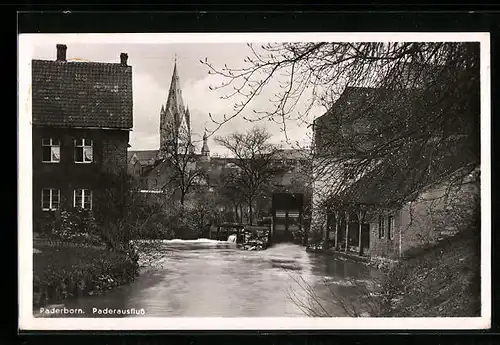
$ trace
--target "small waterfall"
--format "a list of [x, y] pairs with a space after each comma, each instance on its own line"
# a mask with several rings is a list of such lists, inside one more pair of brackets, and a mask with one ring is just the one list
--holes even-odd
[[235, 234], [233, 234], [229, 236], [227, 240], [227, 242], [232, 243], [236, 243], [237, 237], [237, 235]]

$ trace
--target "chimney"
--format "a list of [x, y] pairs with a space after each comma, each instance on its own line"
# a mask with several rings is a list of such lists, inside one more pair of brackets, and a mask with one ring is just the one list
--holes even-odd
[[121, 65], [126, 66], [127, 66], [127, 64], [128, 54], [126, 53], [121, 53], [120, 56]]
[[66, 61], [66, 54], [67, 46], [63, 44], [58, 44], [56, 45], [57, 51], [57, 61]]

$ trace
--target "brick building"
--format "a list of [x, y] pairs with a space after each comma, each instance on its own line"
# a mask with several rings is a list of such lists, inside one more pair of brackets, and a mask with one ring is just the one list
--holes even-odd
[[57, 57], [55, 61], [41, 60], [32, 60], [32, 84], [33, 206], [35, 232], [43, 231], [44, 223], [51, 220], [60, 208], [77, 208], [92, 209], [95, 205], [96, 187], [100, 172], [121, 173], [127, 171], [127, 151], [129, 140], [129, 133], [133, 124], [132, 105], [132, 67], [127, 64], [127, 54], [121, 53], [119, 63], [111, 63], [66, 61], [66, 45], [57, 45]]
[[326, 203], [326, 230], [330, 233], [331, 245], [345, 251], [346, 242], [350, 249], [358, 253], [360, 242], [363, 247], [362, 253], [371, 257], [384, 257], [396, 259], [405, 255], [410, 249], [427, 244], [456, 233], [461, 227], [473, 225], [475, 213], [479, 211], [479, 166], [465, 166], [441, 177], [433, 176], [428, 179], [431, 183], [421, 188], [415, 188], [409, 175], [391, 166], [380, 166], [358, 180], [342, 195], [332, 199], [331, 204]]
[[[312, 230], [325, 243], [343, 250], [350, 249], [369, 256], [400, 257], [410, 248], [441, 237], [451, 225], [445, 221], [453, 209], [477, 210], [478, 184], [474, 177], [479, 169], [478, 121], [479, 117], [479, 99], [471, 98], [469, 104], [459, 102], [463, 97], [456, 93], [443, 96], [442, 83], [434, 78], [434, 84], [415, 89], [396, 88], [392, 89], [382, 89], [362, 87], [348, 87], [329, 111], [314, 121], [314, 145], [313, 172], [314, 176], [313, 195]], [[377, 154], [373, 148], [379, 149], [396, 139], [407, 145], [406, 156]], [[436, 120], [436, 114], [440, 114], [444, 133], [426, 137], [426, 125]], [[421, 129], [424, 140], [414, 137], [409, 140], [403, 133]], [[468, 74], [457, 70], [452, 80], [473, 78]], [[463, 185], [450, 193], [449, 187], [456, 184], [461, 177]], [[445, 68], [443, 74], [448, 76], [449, 70]], [[452, 82], [445, 78], [443, 82]]]

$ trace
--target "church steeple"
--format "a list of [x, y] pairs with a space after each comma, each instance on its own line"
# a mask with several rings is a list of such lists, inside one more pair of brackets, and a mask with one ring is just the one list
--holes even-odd
[[180, 79], [178, 74], [177, 59], [175, 58], [169, 91], [165, 105], [163, 105], [160, 114], [160, 151], [166, 151], [166, 145], [170, 145], [173, 143], [181, 144], [189, 143], [191, 140], [189, 111], [185, 108], [180, 83]]
[[180, 126], [181, 118], [185, 114], [185, 110], [180, 83], [180, 79], [178, 73], [177, 67], [177, 63], [175, 62], [172, 76], [171, 81], [170, 88], [166, 104], [166, 110], [171, 112], [174, 117], [176, 124]]
[[203, 145], [201, 151], [201, 155], [204, 157], [209, 158], [210, 156], [210, 152], [207, 141], [207, 137], [206, 130], [203, 136]]
[[190, 136], [191, 132], [191, 126], [190, 115], [189, 108], [187, 105], [185, 113], [185, 118], [187, 129], [189, 133]]

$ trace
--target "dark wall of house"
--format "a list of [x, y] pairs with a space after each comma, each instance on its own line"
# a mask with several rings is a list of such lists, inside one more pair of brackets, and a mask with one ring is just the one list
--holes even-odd
[[338, 118], [333, 110], [331, 110], [314, 121], [314, 144], [317, 156], [330, 155], [334, 155], [339, 153], [340, 149], [338, 144], [340, 139], [338, 135], [340, 130], [340, 123]]
[[[42, 222], [51, 218], [50, 212], [41, 210], [41, 189], [46, 188], [60, 189], [61, 197], [61, 207], [72, 207], [73, 195], [73, 190], [79, 188], [91, 189], [95, 193], [98, 176], [100, 171], [126, 172], [127, 166], [127, 150], [130, 132], [119, 130], [81, 129], [57, 128], [48, 128], [34, 127], [33, 132], [32, 154], [33, 160], [33, 212], [35, 231], [39, 230]], [[93, 139], [93, 163], [74, 163], [74, 140], [79, 138]], [[60, 163], [42, 163], [42, 138], [57, 138], [60, 142]]]

